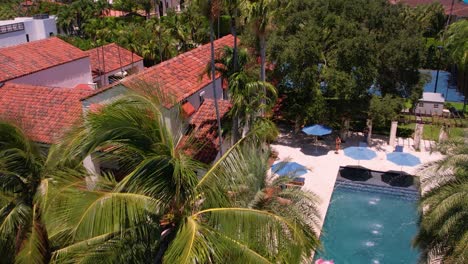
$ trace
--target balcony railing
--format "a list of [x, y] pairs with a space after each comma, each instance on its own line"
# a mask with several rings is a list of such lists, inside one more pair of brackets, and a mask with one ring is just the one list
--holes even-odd
[[33, 19], [48, 19], [49, 17], [49, 15], [47, 14], [37, 14], [33, 16]]
[[14, 23], [12, 24], [2, 25], [0, 27], [0, 34], [10, 33], [11, 32], [20, 31], [24, 30], [24, 23], [22, 22], [18, 23]]

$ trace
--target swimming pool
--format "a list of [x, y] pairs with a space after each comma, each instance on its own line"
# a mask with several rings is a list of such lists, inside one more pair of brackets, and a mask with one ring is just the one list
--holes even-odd
[[411, 247], [411, 242], [416, 233], [418, 214], [416, 204], [418, 198], [417, 191], [405, 188], [378, 186], [348, 181], [337, 180], [328, 210], [322, 232], [321, 239], [324, 249], [316, 255], [315, 259], [321, 258], [331, 260], [338, 264], [352, 264], [383, 263], [388, 264], [399, 263], [406, 264], [417, 263], [419, 252]]

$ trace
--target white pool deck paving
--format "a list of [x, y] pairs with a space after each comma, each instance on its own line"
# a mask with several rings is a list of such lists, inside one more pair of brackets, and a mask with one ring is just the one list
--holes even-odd
[[[335, 154], [335, 139], [330, 137], [324, 141], [320, 140], [316, 149], [313, 139], [302, 135], [296, 135], [292, 133], [282, 133], [276, 142], [270, 146], [279, 153], [279, 161], [285, 160], [289, 161], [293, 161], [305, 166], [310, 169], [308, 173], [301, 176], [305, 178], [304, 188], [313, 192], [320, 198], [319, 210], [321, 217], [320, 229], [322, 229], [324, 221], [333, 191], [340, 166], [357, 165], [376, 171], [402, 171], [414, 175], [421, 165], [413, 167], [401, 167], [391, 162], [386, 159], [386, 154], [394, 151], [394, 146], [388, 146], [388, 138], [382, 137], [373, 138], [369, 147], [377, 153], [377, 157], [371, 160], [364, 160], [358, 161], [344, 155], [342, 149], [351, 146], [358, 146], [363, 137], [361, 133], [354, 133], [346, 142], [341, 144], [341, 149], [338, 154]], [[422, 164], [442, 158], [442, 154], [429, 151], [436, 143], [427, 141], [421, 144], [421, 151], [415, 151], [412, 145], [412, 139], [403, 139], [399, 138], [396, 144], [404, 145], [404, 152], [410, 153], [420, 158]]]

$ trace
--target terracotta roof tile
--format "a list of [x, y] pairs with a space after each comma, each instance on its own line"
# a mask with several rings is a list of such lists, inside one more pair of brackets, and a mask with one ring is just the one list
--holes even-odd
[[[122, 68], [132, 64], [132, 52], [112, 42], [111, 44], [85, 51], [90, 57], [91, 61], [91, 66], [93, 78], [98, 76], [99, 72], [104, 73], [109, 73], [120, 69], [120, 62], [122, 62]], [[143, 60], [144, 59], [133, 52], [133, 63], [135, 63]], [[104, 64], [103, 66], [103, 53], [104, 55]], [[118, 57], [120, 52], [120, 58]]]
[[[205, 99], [204, 102], [193, 116], [190, 123], [193, 125], [193, 134], [190, 136], [185, 136], [180, 144], [188, 154], [193, 156], [193, 158], [207, 164], [211, 163], [216, 157], [219, 151], [218, 127], [217, 124], [216, 113], [213, 99]], [[226, 100], [218, 100], [220, 116], [222, 118], [227, 114], [231, 107], [231, 103]]]
[[3, 82], [46, 69], [56, 66], [79, 59], [89, 56], [85, 52], [63, 41], [56, 37], [46, 39], [35, 41], [14, 46], [6, 47], [0, 49], [0, 82]]
[[[164, 94], [173, 96], [176, 102], [180, 102], [210, 83], [211, 79], [207, 77], [204, 73], [207, 64], [210, 60], [210, 44], [206, 44], [149, 68], [142, 72], [126, 78], [121, 82], [127, 87], [133, 89], [138, 89], [138, 83], [144, 82], [144, 83], [155, 87], [159, 87]], [[229, 35], [215, 41], [215, 48], [217, 52], [224, 46], [233, 46], [233, 35]], [[168, 107], [172, 106], [169, 102]]]
[[73, 88], [55, 88], [36, 86], [21, 84], [6, 83], [0, 89], [0, 119], [11, 121], [22, 127], [30, 138], [35, 141], [49, 144], [54, 143], [73, 125], [80, 121], [82, 117], [82, 107], [80, 98], [91, 91], [89, 89]]

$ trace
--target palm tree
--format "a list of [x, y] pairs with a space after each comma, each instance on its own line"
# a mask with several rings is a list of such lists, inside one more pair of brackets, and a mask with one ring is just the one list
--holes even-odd
[[468, 226], [466, 220], [468, 216], [468, 146], [466, 138], [460, 138], [442, 143], [438, 148], [442, 153], [446, 155], [442, 160], [428, 164], [420, 173], [421, 181], [422, 197], [420, 201], [420, 205], [421, 219], [419, 232], [415, 238], [414, 245], [420, 248], [422, 252], [422, 259], [426, 260], [441, 256], [443, 263], [467, 263], [468, 239]]
[[50, 188], [55, 184], [52, 175], [58, 175], [63, 172], [72, 175], [72, 171], [82, 173], [77, 170], [62, 170], [54, 166], [53, 161], [44, 154], [45, 150], [28, 138], [19, 127], [5, 122], [0, 122], [0, 254], [4, 263], [49, 263], [51, 256], [52, 246], [49, 240], [48, 231], [46, 227], [46, 209], [49, 204]]
[[[255, 124], [256, 120], [261, 120], [257, 118], [260, 113], [264, 113], [271, 109], [277, 98], [277, 93], [275, 87], [269, 83], [256, 80], [243, 71], [232, 74], [229, 80], [229, 86], [231, 97], [232, 108], [230, 114], [238, 119], [240, 119], [243, 124], [242, 137], [246, 136]], [[237, 132], [236, 130], [233, 134]]]
[[197, 3], [205, 16], [208, 18], [210, 27], [211, 63], [211, 75], [215, 106], [218, 128], [219, 140], [219, 147], [221, 155], [223, 151], [222, 148], [222, 133], [221, 122], [219, 113], [219, 109], [217, 99], [216, 81], [215, 62], [214, 36], [214, 22], [216, 18], [220, 15], [221, 4], [221, 0], [210, 0], [206, 1], [202, 0], [198, 0]]
[[[178, 146], [183, 133], [177, 124], [173, 132], [166, 124], [159, 99], [137, 95], [130, 95], [103, 108], [100, 113], [88, 113], [83, 124], [61, 144], [59, 155], [79, 159], [90, 154], [97, 155], [103, 161], [117, 160], [126, 174], [118, 183], [111, 175], [99, 177], [92, 190], [84, 179], [81, 184], [74, 184], [57, 196], [50, 210], [49, 225], [55, 237], [66, 244], [52, 255], [54, 261], [66, 260], [72, 263], [92, 262], [101, 259], [109, 262], [204, 263], [220, 262], [228, 258], [237, 263], [298, 263], [308, 257], [316, 244], [309, 236], [309, 232], [295, 220], [266, 211], [236, 206], [229, 194], [240, 192], [239, 186], [249, 186], [254, 180], [251, 171], [256, 162], [246, 162], [246, 154], [241, 147], [246, 141], [239, 142], [226, 152], [213, 166], [206, 168], [187, 156], [183, 147]], [[206, 172], [201, 178], [195, 172], [203, 168]]]
[[[464, 20], [461, 20], [456, 22], [449, 26], [447, 32], [447, 38], [445, 44], [449, 54], [451, 61], [456, 65], [457, 69], [457, 85], [460, 91], [466, 95], [468, 94], [468, 44], [466, 40], [468, 33], [468, 21]], [[467, 100], [468, 96], [465, 96], [464, 104], [463, 108], [463, 112], [465, 112], [468, 99]]]

